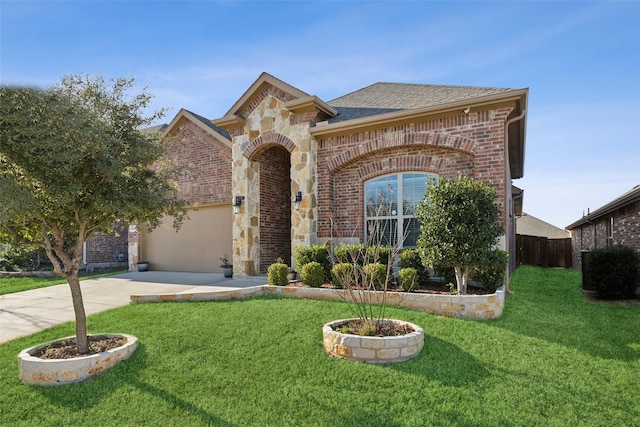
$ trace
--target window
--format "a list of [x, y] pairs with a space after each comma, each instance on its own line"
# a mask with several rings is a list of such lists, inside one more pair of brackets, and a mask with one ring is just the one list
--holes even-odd
[[417, 173], [401, 173], [377, 178], [365, 183], [365, 197], [366, 241], [371, 244], [377, 244], [395, 246], [400, 242], [400, 247], [416, 247], [419, 234], [419, 224], [414, 217], [417, 205], [424, 197], [428, 185], [438, 185], [438, 176], [433, 174]]

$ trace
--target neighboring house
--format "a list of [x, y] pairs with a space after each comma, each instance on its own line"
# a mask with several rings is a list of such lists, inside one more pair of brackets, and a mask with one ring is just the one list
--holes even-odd
[[559, 239], [570, 238], [571, 234], [567, 231], [546, 222], [540, 219], [523, 212], [522, 215], [516, 218], [516, 234], [523, 235], [541, 237], [545, 237], [549, 239]]
[[[297, 247], [346, 241], [363, 243], [374, 232], [386, 242], [400, 242], [407, 247], [414, 246], [420, 229], [413, 216], [415, 206], [422, 198], [429, 182], [453, 178], [459, 173], [481, 179], [495, 187], [505, 233], [499, 247], [515, 253], [515, 210], [522, 207], [522, 191], [512, 185], [512, 180], [523, 177], [528, 89], [515, 89], [387, 83], [377, 83], [328, 102], [306, 93], [264, 72], [222, 117], [211, 121], [184, 110], [180, 111], [164, 132], [184, 144], [174, 154], [178, 160], [189, 167], [179, 185], [191, 202], [200, 206], [178, 233], [165, 229], [130, 234], [130, 254], [151, 262], [154, 270], [219, 271], [218, 255], [227, 252], [233, 257], [234, 273], [241, 275], [260, 275], [279, 257], [292, 261]], [[373, 208], [382, 196], [391, 208], [383, 217]], [[382, 232], [374, 226], [381, 223], [388, 225]]]
[[582, 217], [565, 228], [570, 231], [572, 240], [573, 266], [581, 269], [581, 252], [616, 245], [623, 245], [632, 247], [640, 252], [640, 184], [612, 201]]

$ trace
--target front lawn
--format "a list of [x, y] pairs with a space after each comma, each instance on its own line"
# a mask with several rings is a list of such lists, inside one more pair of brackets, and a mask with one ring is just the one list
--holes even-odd
[[579, 290], [580, 272], [520, 266], [511, 284], [516, 293], [508, 298], [502, 318], [494, 321], [473, 321], [444, 318], [401, 309], [389, 309], [389, 315], [421, 325], [425, 330], [425, 347], [417, 358], [399, 365], [377, 366], [332, 359], [323, 352], [321, 328], [326, 321], [351, 316], [345, 303], [262, 297], [246, 301], [222, 302], [142, 304], [128, 306], [89, 316], [90, 332], [122, 332], [136, 335], [142, 344], [134, 356], [97, 379], [82, 384], [53, 388], [28, 387], [19, 382], [16, 356], [21, 349], [74, 333], [69, 323], [0, 346], [0, 425], [157, 425], [286, 426], [513, 426], [640, 425], [640, 307], [588, 303]]
[[[0, 295], [52, 286], [67, 283], [67, 282], [64, 278], [56, 277], [18, 277], [4, 276], [0, 278]], [[80, 280], [84, 280], [118, 274], [125, 273], [127, 270], [120, 270], [118, 271], [81, 277]]]

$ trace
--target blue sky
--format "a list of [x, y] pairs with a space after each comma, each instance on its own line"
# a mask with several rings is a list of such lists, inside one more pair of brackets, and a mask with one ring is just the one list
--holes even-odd
[[403, 1], [307, 1], [199, 2], [176, 1], [0, 1], [0, 84], [49, 87], [69, 72], [133, 77], [155, 95], [154, 107], [171, 107], [166, 123], [183, 107], [208, 118], [221, 118], [263, 70], [308, 93], [327, 101], [379, 81], [521, 88], [530, 88], [524, 178], [513, 182], [525, 190], [524, 211], [561, 228], [579, 219], [588, 208], [594, 210], [640, 183], [640, 1], [597, 2]]

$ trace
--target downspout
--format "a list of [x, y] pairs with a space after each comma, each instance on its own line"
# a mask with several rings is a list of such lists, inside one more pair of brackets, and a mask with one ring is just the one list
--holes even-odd
[[[507, 185], [511, 186], [510, 170], [506, 168], [510, 166], [509, 151], [509, 134], [508, 129], [511, 124], [524, 118], [526, 114], [526, 108], [521, 111], [521, 113], [517, 116], [507, 120], [504, 125], [505, 145], [505, 193], [508, 189], [509, 193], [511, 193], [511, 189]], [[510, 260], [507, 266], [507, 271], [505, 275], [505, 290], [507, 294], [511, 294], [512, 292], [509, 287], [511, 267], [510, 266], [511, 262], [516, 262]], [[511, 248], [510, 244], [511, 240], [511, 231], [510, 227], [505, 227], [505, 240], [507, 247], [507, 251]], [[505, 199], [504, 210], [504, 215], [505, 221], [508, 221], [510, 217], [510, 208], [511, 204]], [[511, 225], [509, 221], [507, 225]]]

